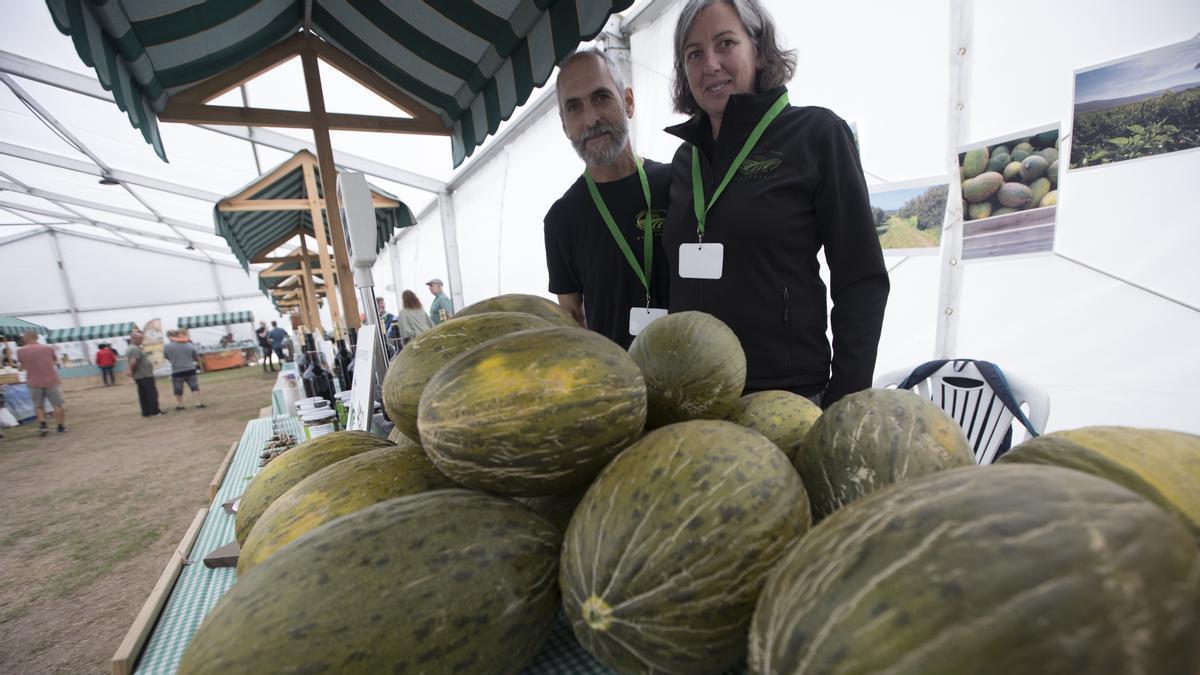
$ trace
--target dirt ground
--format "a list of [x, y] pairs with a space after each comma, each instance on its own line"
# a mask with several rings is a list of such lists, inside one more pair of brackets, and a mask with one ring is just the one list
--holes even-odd
[[186, 411], [176, 411], [169, 379], [158, 379], [160, 402], [167, 416], [141, 418], [133, 381], [121, 374], [116, 387], [97, 387], [66, 392], [68, 433], [38, 437], [35, 423], [4, 430], [0, 443], [0, 494], [4, 510], [0, 520], [0, 673], [111, 673], [109, 662], [198, 509], [208, 505], [208, 485], [231, 444], [240, 438], [247, 422], [269, 403], [274, 376], [254, 366], [200, 375], [200, 390], [206, 409], [195, 409], [185, 391]]

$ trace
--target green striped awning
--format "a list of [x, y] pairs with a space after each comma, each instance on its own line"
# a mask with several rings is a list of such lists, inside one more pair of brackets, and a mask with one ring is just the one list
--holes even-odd
[[[280, 238], [299, 230], [310, 236], [314, 233], [312, 216], [310, 210], [278, 211], [221, 211], [218, 204], [213, 210], [216, 233], [227, 241], [233, 253], [247, 270], [250, 261], [258, 255], [268, 253], [278, 244]], [[399, 202], [398, 208], [375, 208], [377, 231], [377, 251], [382, 249], [395, 230], [415, 225], [415, 219], [409, 208], [396, 197], [374, 186], [368, 186], [374, 195]], [[298, 167], [249, 197], [250, 202], [256, 199], [308, 199], [302, 168]], [[316, 178], [318, 197], [324, 198], [319, 169]], [[259, 181], [261, 176], [230, 195], [239, 195]], [[270, 175], [278, 166], [263, 174]]]
[[116, 323], [48, 330], [46, 341], [49, 344], [104, 339], [114, 337], [127, 337], [138, 327], [132, 322]]
[[[459, 0], [386, 2], [382, 0], [311, 0], [310, 31], [359, 61], [436, 113], [452, 134], [453, 159], [456, 166], [524, 102], [534, 87], [544, 85], [559, 59], [601, 31], [610, 14], [627, 9], [633, 0]], [[155, 115], [164, 110], [170, 97], [201, 81], [235, 67], [303, 29], [307, 0], [261, 0], [257, 2], [218, 0], [46, 0], [58, 30], [71, 36], [82, 62], [95, 69], [100, 81], [162, 159], [166, 159]]]
[[205, 314], [182, 317], [178, 318], [178, 327], [184, 329], [200, 328], [214, 326], [220, 326], [243, 323], [253, 323], [253, 316], [251, 311], [237, 311], [232, 312]]
[[45, 327], [29, 322], [18, 317], [7, 315], [0, 315], [0, 336], [10, 339], [14, 339], [22, 335], [29, 330], [33, 330], [40, 335], [46, 335], [48, 331]]

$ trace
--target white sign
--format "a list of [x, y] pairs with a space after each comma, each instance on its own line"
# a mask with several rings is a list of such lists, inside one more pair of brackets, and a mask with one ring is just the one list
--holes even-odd
[[356, 349], [353, 368], [354, 376], [351, 396], [347, 412], [346, 430], [369, 431], [374, 407], [374, 363], [377, 341], [373, 331], [363, 331]]
[[638, 335], [652, 322], [657, 319], [667, 315], [668, 310], [660, 308], [643, 308], [635, 307], [630, 309], [629, 328], [629, 333], [634, 336]]
[[679, 275], [683, 278], [710, 279], [720, 279], [723, 271], [723, 244], [718, 243], [700, 244], [685, 244], [680, 244], [679, 255]]

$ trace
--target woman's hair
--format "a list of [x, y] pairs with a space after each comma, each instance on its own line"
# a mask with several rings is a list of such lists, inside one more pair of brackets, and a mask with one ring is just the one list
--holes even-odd
[[409, 290], [404, 290], [402, 293], [402, 306], [406, 309], [422, 309], [423, 307], [416, 294]]
[[773, 18], [760, 4], [758, 0], [689, 0], [681, 11], [674, 33], [674, 73], [672, 91], [672, 101], [676, 112], [691, 115], [698, 113], [700, 109], [690, 89], [683, 59], [683, 47], [688, 35], [701, 11], [709, 6], [722, 2], [732, 7], [750, 36], [762, 63], [756, 74], [754, 91], [761, 92], [785, 85], [792, 78], [796, 65], [795, 50], [784, 50], [780, 43]]

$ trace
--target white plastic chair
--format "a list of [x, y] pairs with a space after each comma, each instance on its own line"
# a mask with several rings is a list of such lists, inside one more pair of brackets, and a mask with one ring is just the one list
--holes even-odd
[[[913, 389], [920, 395], [930, 399], [944, 410], [961, 425], [974, 451], [977, 464], [984, 465], [992, 463], [996, 458], [1001, 445], [1015, 418], [1013, 414], [994, 391], [971, 359], [959, 359], [948, 361], [924, 380], [917, 382]], [[1016, 402], [1023, 410], [1036, 433], [1043, 433], [1048, 419], [1050, 406], [1049, 397], [1041, 388], [1006, 370], [1003, 375]], [[904, 369], [884, 373], [875, 379], [875, 388], [895, 388], [907, 379], [914, 369]], [[1026, 429], [1025, 440], [1033, 436]]]

